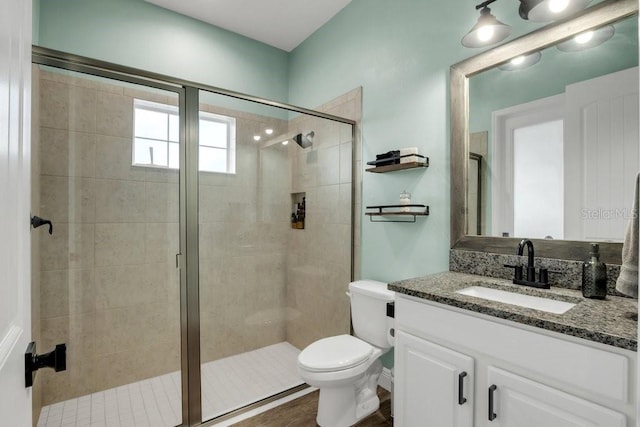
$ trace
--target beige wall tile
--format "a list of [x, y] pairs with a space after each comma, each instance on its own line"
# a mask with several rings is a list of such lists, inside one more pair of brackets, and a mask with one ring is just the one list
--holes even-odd
[[92, 223], [95, 219], [95, 199], [94, 180], [90, 178], [83, 178], [48, 176], [42, 175], [40, 181], [40, 206], [39, 215], [52, 221], [54, 224], [64, 222], [78, 222]]
[[69, 269], [76, 269], [91, 268], [94, 264], [94, 226], [90, 224], [71, 224], [59, 223], [54, 225], [53, 235], [49, 235], [43, 228], [37, 230], [40, 232], [41, 266], [42, 270]]
[[145, 233], [145, 246], [146, 250], [145, 263], [167, 263], [171, 265], [175, 265], [175, 256], [180, 252], [179, 231], [179, 227], [178, 223], [147, 223]]
[[41, 172], [44, 175], [71, 176], [94, 177], [95, 173], [95, 142], [96, 138], [94, 134], [82, 132], [70, 132], [66, 130], [62, 130], [47, 128], [43, 128], [39, 135], [40, 162]]
[[338, 184], [340, 179], [340, 146], [334, 146], [326, 148], [318, 148], [317, 184], [320, 186], [325, 185]]
[[73, 131], [88, 132], [95, 132], [96, 128], [96, 91], [92, 89], [76, 86], [69, 86], [69, 124], [68, 129]]
[[338, 223], [339, 213], [339, 185], [326, 185], [317, 187], [315, 194], [316, 194], [316, 199], [310, 199], [309, 216], [315, 219], [316, 224]]
[[96, 133], [104, 135], [132, 138], [133, 134], [133, 98], [127, 96], [100, 91], [97, 96], [96, 113], [97, 120], [96, 123]]
[[337, 218], [337, 222], [343, 224], [351, 224], [352, 216], [351, 218], [352, 198], [352, 188], [351, 184], [339, 184], [339, 199], [336, 211], [338, 212]]
[[145, 211], [144, 220], [148, 222], [179, 222], [179, 189], [178, 184], [165, 183], [145, 182]]
[[96, 179], [96, 222], [143, 222], [145, 218], [145, 182]]
[[87, 270], [58, 270], [44, 271], [40, 273], [41, 286], [40, 293], [41, 314], [43, 319], [73, 315], [86, 314], [95, 311], [95, 295], [94, 274], [92, 269]]
[[96, 311], [95, 335], [101, 338], [95, 342], [95, 352], [97, 356], [128, 350], [133, 354], [139, 354], [140, 348], [171, 340], [179, 348], [179, 323], [172, 314], [172, 309], [165, 304], [147, 304], [140, 306], [103, 310]]
[[115, 179], [137, 181], [145, 181], [147, 174], [146, 168], [132, 166], [132, 138], [125, 138], [110, 136], [96, 135], [96, 153], [95, 174], [96, 178]]
[[[154, 303], [166, 303], [168, 299], [168, 279], [159, 268], [163, 265], [137, 265], [95, 268], [96, 282], [96, 309], [105, 310], [116, 308], [141, 306]], [[159, 270], [155, 275], [154, 270]]]
[[62, 129], [69, 129], [69, 88], [66, 84], [45, 80], [40, 81], [40, 95], [39, 99], [40, 111], [40, 126], [47, 128]]
[[[140, 346], [135, 352], [121, 351], [98, 356], [96, 360], [95, 381], [97, 390], [104, 390], [175, 371], [180, 370], [180, 347], [172, 342], [166, 341], [146, 346]], [[141, 353], [145, 357], [140, 357]]]
[[339, 179], [340, 183], [352, 183], [352, 163], [353, 159], [352, 152], [352, 145], [351, 141], [346, 143], [340, 144], [340, 161], [339, 159], [340, 168]]
[[123, 223], [121, 224], [96, 224], [95, 229], [95, 250], [96, 266], [110, 266], [119, 265], [142, 264], [145, 259], [145, 223]]

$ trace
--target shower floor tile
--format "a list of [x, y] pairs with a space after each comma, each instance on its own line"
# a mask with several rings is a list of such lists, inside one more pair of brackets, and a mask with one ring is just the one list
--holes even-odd
[[[179, 372], [172, 373], [84, 396], [43, 407], [38, 422], [38, 427], [171, 427], [181, 423], [181, 385]], [[203, 419], [207, 420], [229, 412], [303, 383], [297, 375], [296, 362], [299, 350], [287, 342], [283, 342], [208, 363], [202, 364], [202, 405]]]

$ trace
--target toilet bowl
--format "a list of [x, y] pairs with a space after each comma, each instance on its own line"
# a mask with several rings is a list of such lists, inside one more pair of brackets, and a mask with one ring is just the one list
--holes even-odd
[[357, 281], [349, 285], [354, 331], [357, 336], [341, 335], [321, 339], [311, 344], [302, 351], [298, 357], [298, 371], [301, 378], [310, 385], [320, 389], [316, 422], [322, 427], [348, 427], [376, 411], [380, 403], [377, 394], [377, 383], [383, 368], [379, 358], [393, 346], [390, 331], [393, 325], [392, 319], [386, 317], [386, 304], [394, 300], [394, 293], [386, 289], [386, 283], [372, 281]]

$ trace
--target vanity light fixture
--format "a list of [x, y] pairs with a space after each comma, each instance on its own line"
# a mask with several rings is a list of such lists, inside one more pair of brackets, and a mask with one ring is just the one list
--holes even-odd
[[472, 48], [485, 47], [499, 42], [507, 38], [511, 32], [511, 27], [499, 21], [491, 12], [488, 5], [497, 0], [488, 0], [474, 7], [481, 12], [477, 22], [467, 34], [463, 37], [461, 42], [463, 46]]
[[615, 33], [615, 29], [611, 24], [598, 29], [584, 32], [579, 34], [572, 38], [556, 45], [557, 49], [564, 52], [573, 52], [580, 51], [592, 48], [602, 44], [611, 38], [612, 38]]
[[522, 19], [528, 20], [534, 22], [545, 22], [554, 21], [566, 17], [583, 9], [592, 1], [590, 0], [520, 0], [519, 14]]
[[517, 57], [510, 60], [510, 61], [503, 64], [498, 67], [500, 70], [507, 71], [515, 71], [522, 70], [531, 66], [539, 62], [542, 56], [540, 52], [534, 52], [527, 55], [521, 55]]

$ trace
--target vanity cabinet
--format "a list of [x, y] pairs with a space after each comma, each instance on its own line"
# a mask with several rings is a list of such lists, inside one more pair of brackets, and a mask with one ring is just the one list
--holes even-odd
[[487, 393], [493, 393], [489, 401], [487, 414], [488, 426], [495, 427], [557, 427], [580, 426], [626, 427], [626, 417], [622, 414], [586, 400], [530, 380], [526, 378], [492, 366], [488, 368], [487, 376], [489, 387]]
[[[554, 427], [585, 426], [622, 427], [635, 425], [635, 376], [636, 352], [569, 336], [418, 298], [396, 294], [395, 311], [395, 355], [394, 412], [397, 425], [405, 427], [419, 426]], [[458, 398], [461, 384], [463, 400]]]
[[394, 416], [396, 424], [402, 426], [436, 426], [469, 427], [473, 426], [473, 411], [472, 407], [473, 397], [474, 360], [468, 356], [400, 331], [396, 331], [396, 355], [394, 373], [396, 378], [403, 378], [402, 382], [396, 382], [394, 386], [394, 399], [396, 407]]

